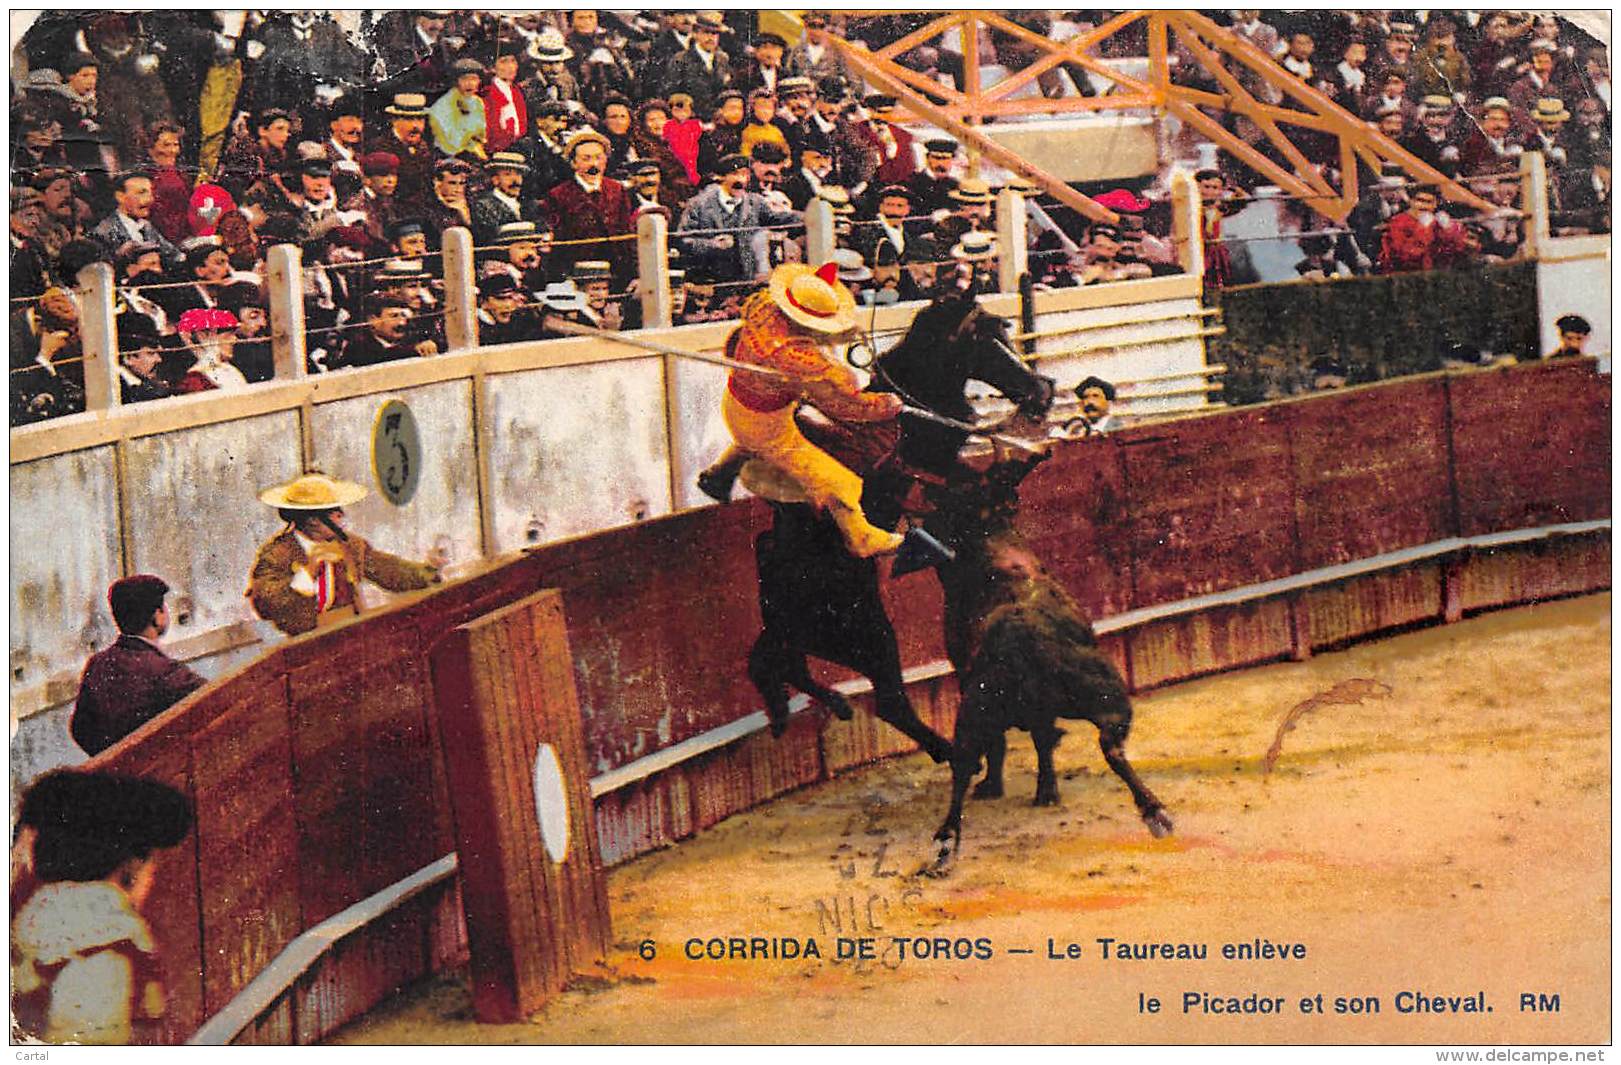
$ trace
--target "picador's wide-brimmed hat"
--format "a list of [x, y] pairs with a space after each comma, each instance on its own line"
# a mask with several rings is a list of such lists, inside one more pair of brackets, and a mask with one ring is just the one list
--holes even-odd
[[316, 512], [340, 508], [358, 501], [368, 495], [368, 490], [357, 483], [335, 479], [319, 472], [310, 472], [286, 483], [259, 492], [259, 501], [279, 509]]
[[838, 263], [829, 262], [817, 269], [802, 263], [785, 263], [774, 269], [769, 280], [769, 294], [780, 311], [798, 325], [817, 332], [832, 334], [847, 332], [856, 326], [854, 297], [846, 287], [838, 281]]

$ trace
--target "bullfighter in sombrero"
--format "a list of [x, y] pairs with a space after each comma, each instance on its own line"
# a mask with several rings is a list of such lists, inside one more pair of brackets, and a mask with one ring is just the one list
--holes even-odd
[[950, 559], [951, 553], [920, 528], [911, 528], [904, 537], [870, 524], [861, 508], [863, 479], [802, 436], [793, 415], [804, 402], [839, 421], [870, 422], [890, 420], [901, 411], [901, 400], [892, 394], [862, 392], [854, 372], [830, 358], [824, 347], [856, 327], [853, 295], [837, 279], [835, 263], [816, 269], [804, 264], [781, 264], [771, 273], [768, 286], [746, 298], [741, 309], [741, 322], [727, 344], [729, 358], [778, 371], [771, 376], [734, 368], [722, 400], [723, 418], [738, 448], [780, 470], [836, 523], [851, 553], [863, 559], [898, 551], [892, 576]]
[[248, 593], [256, 613], [289, 635], [300, 634], [358, 614], [357, 586], [363, 578], [391, 592], [417, 590], [438, 582], [445, 559], [438, 548], [421, 564], [372, 548], [363, 538], [342, 529], [343, 507], [358, 501], [368, 493], [363, 486], [312, 472], [259, 493], [260, 501], [275, 508], [287, 525], [261, 547], [254, 562]]

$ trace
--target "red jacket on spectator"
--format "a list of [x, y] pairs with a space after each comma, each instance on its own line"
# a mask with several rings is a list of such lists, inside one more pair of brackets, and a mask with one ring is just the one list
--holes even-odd
[[[487, 127], [486, 150], [491, 153], [505, 150], [514, 142], [526, 134], [528, 128], [528, 119], [526, 101], [523, 91], [516, 83], [505, 87], [492, 77], [481, 93], [485, 108]], [[515, 119], [511, 116], [501, 118], [510, 103], [515, 113]]]
[[622, 241], [598, 244], [591, 243], [570, 245], [564, 242], [595, 239], [634, 232], [629, 198], [620, 182], [604, 177], [596, 193], [588, 193], [577, 178], [571, 178], [548, 191], [544, 206], [557, 246], [552, 260], [566, 270], [581, 260], [603, 259], [613, 263], [616, 280], [623, 282], [633, 273], [635, 241]]
[[153, 198], [150, 219], [159, 231], [173, 243], [177, 244], [194, 235], [188, 225], [188, 214], [193, 184], [175, 167], [151, 167]]
[[1467, 231], [1458, 222], [1448, 220], [1444, 223], [1438, 217], [1425, 226], [1411, 211], [1404, 211], [1391, 219], [1385, 232], [1379, 256], [1379, 272], [1386, 273], [1444, 268], [1459, 263], [1469, 252]]

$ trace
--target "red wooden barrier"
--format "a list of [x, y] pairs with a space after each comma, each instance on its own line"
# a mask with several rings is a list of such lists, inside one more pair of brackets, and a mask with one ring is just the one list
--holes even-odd
[[1609, 516], [1611, 486], [1609, 441], [1610, 377], [1594, 375], [1588, 360], [1557, 360], [1488, 373], [1463, 375], [1448, 379], [1452, 413], [1452, 446], [1460, 511], [1460, 534], [1470, 536], [1502, 530], [1582, 521]]
[[[179, 1042], [244, 986], [292, 936], [454, 849], [440, 735], [424, 660], [442, 634], [544, 588], [558, 588], [566, 606], [585, 751], [584, 776], [605, 773], [759, 709], [742, 667], [758, 625], [752, 539], [770, 520], [765, 504], [750, 502], [696, 511], [543, 548], [495, 570], [352, 623], [280, 644], [235, 676], [214, 684], [93, 761], [91, 765], [165, 779], [193, 798], [199, 818], [193, 839], [162, 855], [150, 917], [162, 945], [171, 1003], [166, 1039]], [[1609, 516], [1609, 382], [1584, 361], [1406, 380], [1337, 395], [1168, 422], [1069, 445], [1026, 481], [1023, 523], [1051, 567], [1097, 616], [1113, 615], [1455, 537]], [[1605, 532], [1403, 566], [1275, 598], [1142, 624], [1104, 639], [1135, 688], [1341, 642], [1415, 620], [1608, 586], [1609, 535]], [[672, 841], [783, 791], [911, 745], [867, 716], [820, 732], [815, 717], [801, 714], [780, 743], [756, 734], [599, 799], [594, 813], [603, 855], [615, 862]], [[311, 1041], [364, 1010], [400, 983], [450, 959], [459, 944], [453, 884], [350, 940], [242, 1038]], [[885, 588], [908, 667], [942, 659], [937, 582], [914, 575]], [[956, 687], [946, 677], [911, 686], [920, 714], [949, 732]]]
[[1132, 606], [1137, 608], [1282, 577], [1295, 571], [1296, 537], [1286, 408], [1263, 408], [1129, 429], [1114, 435], [1122, 451], [1127, 490], [1133, 572]]
[[472, 963], [474, 1009], [481, 1022], [506, 1023], [523, 1019], [563, 987], [572, 973], [606, 954], [610, 937], [607, 898], [595, 829], [570, 650], [559, 592], [547, 590], [451, 631], [432, 651], [432, 669], [456, 824]]
[[1457, 534], [1448, 449], [1436, 443], [1446, 440], [1446, 394], [1444, 381], [1427, 379], [1386, 388], [1352, 390], [1281, 407], [1287, 416], [1300, 543], [1294, 571], [1315, 569], [1432, 542]]

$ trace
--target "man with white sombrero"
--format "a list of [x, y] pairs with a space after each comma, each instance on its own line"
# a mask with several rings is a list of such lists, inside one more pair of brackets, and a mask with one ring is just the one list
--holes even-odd
[[[793, 262], [776, 267], [766, 288], [750, 295], [741, 306], [741, 323], [728, 339], [726, 350], [730, 359], [769, 368], [771, 376], [734, 368], [722, 399], [722, 416], [740, 452], [768, 463], [787, 478], [836, 523], [851, 554], [865, 558], [898, 551], [892, 576], [950, 559], [951, 553], [920, 528], [911, 528], [904, 537], [870, 524], [861, 508], [863, 479], [803, 437], [793, 416], [806, 402], [831, 419], [850, 422], [887, 421], [901, 412], [901, 400], [890, 393], [865, 393], [851, 370], [830, 358], [825, 348], [857, 327], [854, 298], [838, 280], [836, 262], [815, 268]], [[729, 496], [735, 467], [728, 467], [731, 453], [700, 477], [700, 486], [711, 495]]]
[[342, 529], [343, 507], [357, 502], [368, 493], [363, 486], [312, 472], [259, 493], [260, 501], [276, 509], [287, 526], [261, 546], [255, 559], [247, 593], [257, 614], [288, 635], [301, 634], [360, 614], [356, 588], [362, 578], [394, 592], [422, 589], [438, 582], [447, 557], [436, 547], [424, 563], [412, 562], [373, 548], [363, 539]]

